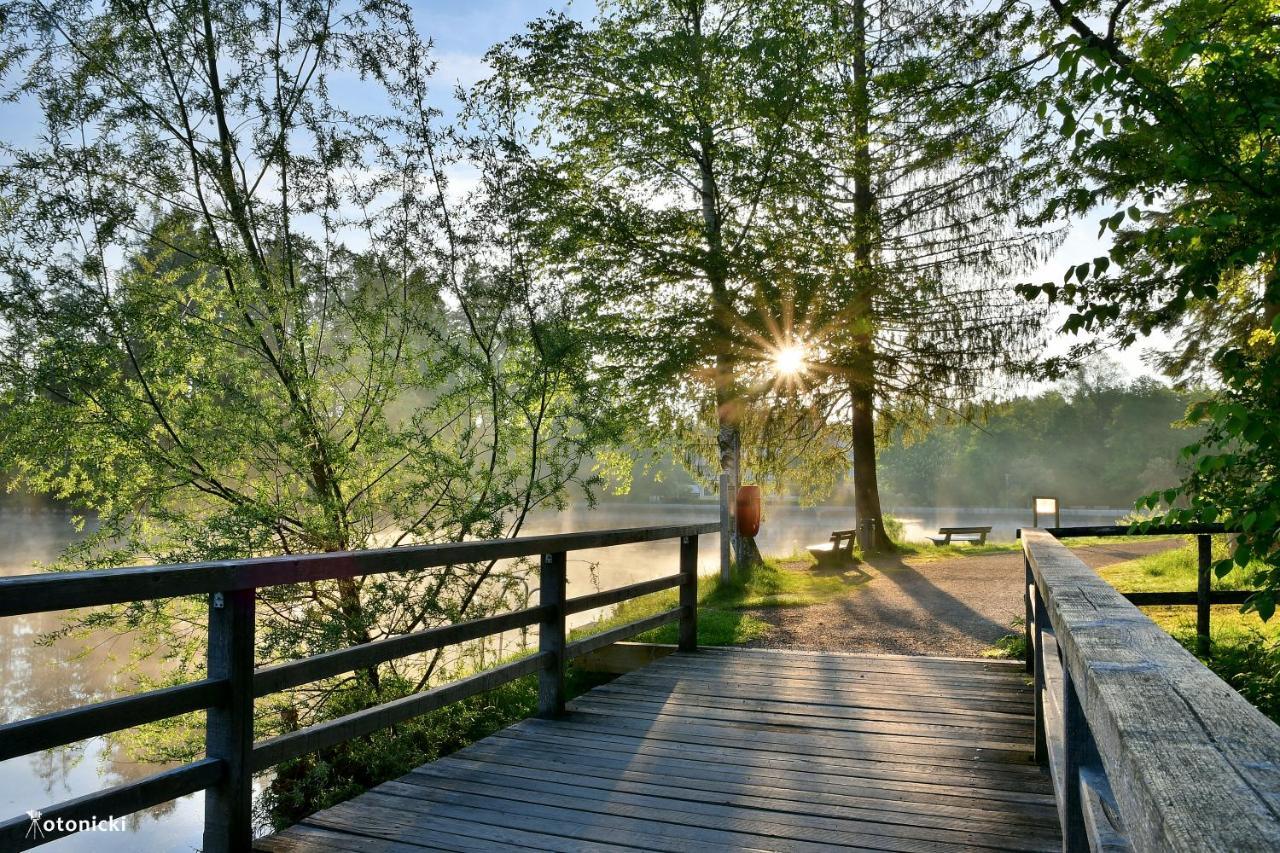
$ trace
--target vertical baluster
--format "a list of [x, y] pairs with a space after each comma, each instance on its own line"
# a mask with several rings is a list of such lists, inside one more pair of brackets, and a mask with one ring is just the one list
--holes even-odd
[[683, 576], [679, 594], [680, 611], [679, 632], [679, 651], [695, 651], [697, 647], [698, 536], [682, 536], [680, 550], [680, 572]]
[[1064, 757], [1061, 811], [1064, 853], [1085, 853], [1090, 847], [1083, 809], [1081, 786], [1081, 769], [1092, 766], [1096, 761], [1096, 752], [1082, 706], [1067, 667], [1063, 666], [1063, 739]]
[[1033, 602], [1034, 578], [1029, 559], [1024, 556], [1025, 579], [1024, 584], [1024, 636], [1025, 642], [1024, 659], [1026, 673], [1034, 673], [1034, 661], [1033, 632], [1037, 614], [1033, 612]]
[[1034, 757], [1037, 762], [1044, 763], [1048, 761], [1047, 736], [1045, 721], [1045, 707], [1044, 638], [1047, 616], [1043, 599], [1040, 594], [1038, 586], [1033, 585], [1030, 594], [1034, 625], [1032, 640], [1034, 644], [1033, 660], [1034, 726]]
[[255, 592], [249, 589], [213, 594], [210, 599], [208, 643], [208, 673], [210, 678], [228, 680], [229, 686], [226, 702], [208, 710], [206, 733], [206, 755], [223, 761], [226, 772], [221, 783], [206, 792], [203, 846], [205, 853], [229, 853], [249, 850], [252, 844], [252, 773], [250, 761], [253, 743], [253, 678], [255, 635]]
[[1212, 552], [1212, 540], [1210, 535], [1197, 535], [1197, 553], [1198, 559], [1197, 582], [1197, 634], [1196, 643], [1197, 653], [1202, 656], [1208, 656], [1211, 650], [1210, 633], [1210, 616]]
[[566, 552], [556, 552], [541, 556], [539, 605], [550, 608], [541, 618], [539, 630], [539, 652], [551, 652], [553, 657], [539, 674], [539, 717], [554, 717], [563, 715], [565, 706], [565, 610], [566, 588]]

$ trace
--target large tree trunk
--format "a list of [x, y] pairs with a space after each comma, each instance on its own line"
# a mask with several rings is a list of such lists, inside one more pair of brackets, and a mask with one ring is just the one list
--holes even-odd
[[850, 370], [851, 425], [854, 460], [855, 513], [859, 529], [865, 521], [874, 519], [875, 527], [873, 551], [893, 549], [883, 525], [876, 472], [874, 406], [875, 368], [872, 265], [877, 220], [872, 178], [872, 164], [870, 146], [870, 101], [867, 59], [865, 0], [853, 0], [853, 75], [855, 102], [854, 179], [854, 251], [857, 280], [851, 321], [854, 325]]
[[875, 546], [872, 551], [893, 551], [894, 547], [884, 527], [877, 480], [874, 416], [874, 393], [865, 383], [856, 383], [850, 386], [854, 485], [855, 515], [859, 526], [866, 520], [875, 519], [874, 536]]

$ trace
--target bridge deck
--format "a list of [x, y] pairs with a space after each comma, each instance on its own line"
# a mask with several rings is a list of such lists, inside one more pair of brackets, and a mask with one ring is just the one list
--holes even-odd
[[593, 690], [576, 700], [565, 720], [527, 720], [256, 843], [262, 851], [382, 851], [531, 849], [563, 851], [630, 849], [677, 851], [723, 849], [821, 851], [839, 848], [892, 851], [976, 849], [1060, 850], [1058, 823], [1050, 780], [1032, 761], [1032, 699], [1021, 665], [1013, 662], [707, 648], [670, 657]]

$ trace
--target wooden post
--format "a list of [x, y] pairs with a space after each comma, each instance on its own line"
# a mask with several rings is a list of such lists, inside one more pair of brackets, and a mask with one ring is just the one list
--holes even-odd
[[1062, 848], [1065, 853], [1088, 853], [1090, 847], [1084, 813], [1081, 786], [1081, 769], [1091, 765], [1091, 736], [1085, 716], [1068, 669], [1065, 665], [1062, 670], [1063, 746], [1064, 759], [1061, 810]]
[[236, 853], [250, 850], [253, 839], [252, 810], [253, 777], [251, 767], [253, 740], [253, 680], [255, 633], [255, 590], [247, 589], [212, 594], [210, 598], [207, 665], [209, 678], [229, 681], [226, 703], [208, 709], [206, 732], [206, 756], [221, 760], [226, 767], [221, 783], [205, 791], [204, 853]]
[[565, 706], [565, 646], [566, 552], [558, 552], [541, 555], [539, 604], [552, 609], [541, 618], [539, 629], [539, 652], [551, 652], [553, 657], [539, 674], [539, 697], [538, 712], [540, 717], [557, 717], [563, 715]]
[[680, 611], [679, 630], [679, 651], [691, 652], [697, 650], [698, 536], [682, 536], [680, 550], [680, 572], [683, 576], [679, 594]]
[[1033, 645], [1033, 656], [1034, 759], [1042, 765], [1049, 760], [1045, 719], [1044, 696], [1046, 682], [1044, 670], [1044, 640], [1046, 612], [1044, 602], [1038, 587], [1033, 585], [1031, 589], [1031, 609], [1034, 626], [1032, 637]]
[[732, 520], [730, 508], [730, 479], [728, 474], [722, 472], [719, 476], [720, 508], [720, 576], [722, 581], [729, 581], [731, 572], [731, 560]]
[[1196, 628], [1197, 632], [1196, 643], [1197, 653], [1202, 656], [1208, 656], [1211, 650], [1210, 629], [1211, 609], [1210, 609], [1211, 593], [1212, 545], [1211, 536], [1204, 534], [1197, 536], [1197, 555], [1198, 559], [1197, 574], [1197, 613]]
[[1037, 617], [1033, 610], [1033, 601], [1032, 597], [1035, 584], [1030, 562], [1024, 555], [1024, 567], [1025, 571], [1024, 592], [1024, 666], [1027, 673], [1034, 673], [1034, 646], [1033, 627]]

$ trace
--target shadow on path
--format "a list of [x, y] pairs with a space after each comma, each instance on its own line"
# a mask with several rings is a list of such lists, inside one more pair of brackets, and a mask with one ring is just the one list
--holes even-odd
[[[857, 587], [829, 603], [801, 608], [776, 608], [752, 610], [752, 615], [772, 625], [771, 632], [751, 645], [815, 650], [933, 655], [977, 656], [1013, 629], [1013, 622], [1022, 616], [1023, 557], [1019, 551], [933, 560], [896, 556], [877, 558], [862, 567], [867, 577], [857, 581]], [[1182, 540], [1159, 540], [1096, 545], [1073, 549], [1087, 564], [1095, 568], [1180, 546]]]

